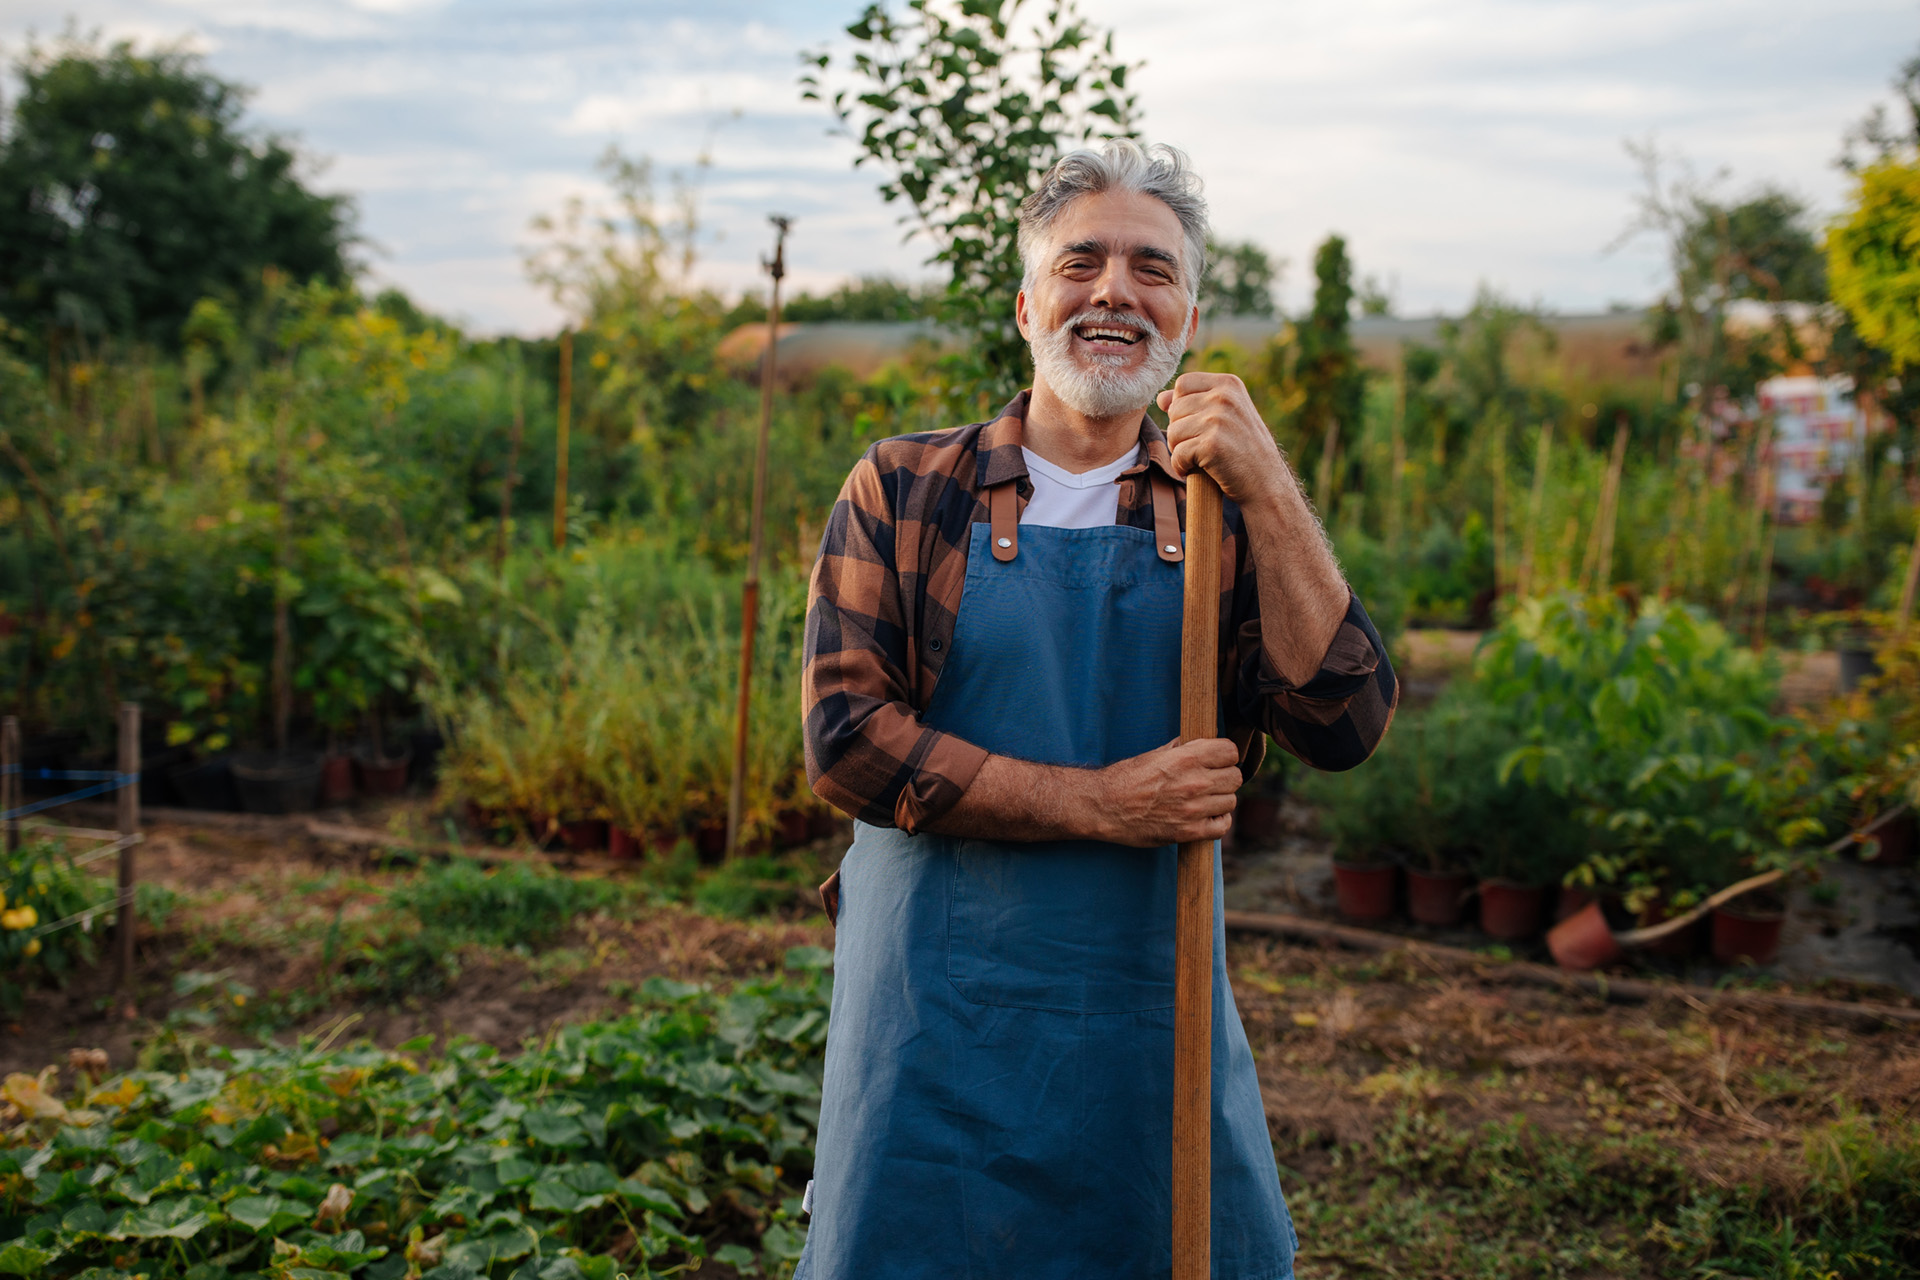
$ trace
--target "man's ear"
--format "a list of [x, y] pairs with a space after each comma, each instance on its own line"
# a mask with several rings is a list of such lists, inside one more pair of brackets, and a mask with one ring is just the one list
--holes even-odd
[[1199, 311], [1197, 302], [1191, 306], [1189, 316], [1185, 328], [1185, 335], [1183, 341], [1183, 350], [1191, 350], [1192, 344], [1197, 336], [1199, 317]]
[[1017, 292], [1015, 305], [1016, 321], [1018, 331], [1024, 339], [1031, 341], [1032, 337], [1028, 308], [1028, 297], [1024, 289]]

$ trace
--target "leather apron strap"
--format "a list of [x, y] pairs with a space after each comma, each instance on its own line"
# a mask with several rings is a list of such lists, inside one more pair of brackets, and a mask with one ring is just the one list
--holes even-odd
[[1019, 516], [1017, 482], [1010, 480], [988, 489], [991, 546], [994, 558], [1000, 562], [1010, 562], [1016, 558], [1018, 550], [1018, 522]]
[[1157, 553], [1164, 562], [1181, 562], [1184, 556], [1178, 512], [1178, 497], [1173, 481], [1160, 471], [1155, 470], [1150, 473], [1149, 478], [1154, 519], [1154, 532]]

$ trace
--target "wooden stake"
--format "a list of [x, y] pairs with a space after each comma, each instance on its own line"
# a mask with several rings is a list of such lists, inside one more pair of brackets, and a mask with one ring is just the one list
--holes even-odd
[[[138, 777], [141, 770], [140, 735], [140, 706], [133, 702], [122, 702], [118, 709], [118, 769], [125, 781], [117, 793], [117, 828], [123, 838], [135, 835], [140, 831], [140, 815]], [[124, 993], [130, 989], [135, 971], [135, 916], [133, 898], [136, 880], [135, 857], [137, 842], [130, 840], [119, 852], [118, 876], [120, 897], [117, 920], [117, 941], [116, 986]]]
[[734, 752], [730, 779], [725, 857], [731, 859], [737, 851], [743, 813], [752, 665], [754, 657], [764, 533], [764, 505], [780, 308], [780, 288], [784, 273], [784, 241], [791, 219], [776, 214], [769, 217], [777, 232], [774, 259], [764, 264], [773, 279], [767, 343], [763, 358], [761, 382], [761, 410], [756, 447], [750, 519], [750, 545], [746, 579], [743, 589], [742, 630]]
[[573, 337], [571, 330], [563, 330], [559, 339], [559, 374], [556, 449], [556, 476], [553, 519], [553, 541], [556, 551], [565, 547], [570, 453], [570, 417], [572, 393], [572, 371]]
[[1522, 557], [1516, 594], [1521, 599], [1530, 598], [1533, 590], [1539, 524], [1544, 494], [1544, 487], [1549, 468], [1554, 425], [1551, 419], [1542, 424], [1538, 439], [1534, 471], [1530, 490], [1527, 527], [1524, 531]]
[[[8, 715], [0, 723], [0, 812], [10, 813], [21, 805], [22, 789], [19, 768], [22, 763], [18, 717]], [[17, 818], [8, 817], [4, 825], [4, 848], [7, 855], [17, 852], [20, 841], [20, 825]]]
[[[1172, 1280], [1206, 1280], [1210, 1277], [1212, 994], [1214, 902], [1214, 841], [1198, 840], [1180, 845], [1177, 870], [1172, 1145]], [[1197, 469], [1188, 476], [1181, 685], [1181, 741], [1218, 737], [1218, 633], [1222, 527], [1221, 492], [1213, 479]]]
[[1895, 624], [1896, 635], [1904, 634], [1912, 613], [1917, 589], [1920, 589], [1920, 528], [1916, 528], [1915, 539], [1910, 552], [1907, 570], [1898, 606]]
[[517, 358], [513, 376], [513, 413], [508, 461], [503, 476], [496, 549], [494, 558], [496, 573], [503, 570], [508, 547], [512, 494], [518, 478], [517, 474], [518, 458], [524, 433], [523, 369]]
[[1623, 467], [1629, 441], [1629, 434], [1625, 422], [1618, 422], [1616, 426], [1616, 433], [1603, 497], [1604, 509], [1600, 546], [1596, 563], [1596, 588], [1603, 593], [1611, 586], [1613, 553], [1618, 510], [1623, 477]]
[[1497, 616], [1502, 596], [1506, 594], [1509, 585], [1506, 543], [1506, 473], [1507, 469], [1506, 420], [1501, 416], [1494, 434], [1490, 452], [1492, 471], [1492, 527], [1494, 566], [1494, 595], [1492, 607]]

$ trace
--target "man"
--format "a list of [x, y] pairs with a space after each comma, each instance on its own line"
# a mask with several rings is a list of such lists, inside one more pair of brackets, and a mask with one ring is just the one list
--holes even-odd
[[[795, 1280], [1164, 1276], [1169, 1273], [1174, 845], [1227, 832], [1238, 786], [1259, 764], [1266, 736], [1323, 770], [1360, 764], [1386, 732], [1398, 694], [1379, 636], [1349, 591], [1301, 490], [1237, 378], [1190, 372], [1163, 392], [1195, 330], [1208, 223], [1198, 181], [1179, 152], [1118, 141], [1062, 159], [1021, 208], [1019, 324], [1035, 356], [1035, 382], [992, 422], [879, 442], [854, 467], [833, 510], [812, 583], [806, 642], [805, 741], [814, 790], [858, 820], [856, 840], [825, 892], [837, 918], [835, 979], [808, 1241]], [[1224, 931], [1215, 914], [1212, 1257], [1215, 1277], [1263, 1280], [1291, 1276], [1294, 1235], [1280, 1190], [1252, 1058], [1224, 970]], [[1222, 737], [1177, 745], [1184, 554], [1222, 557]], [[1184, 548], [1182, 478], [1198, 466], [1222, 486], [1226, 532], [1219, 548]], [[1164, 435], [1145, 412], [1156, 396], [1170, 423]]]

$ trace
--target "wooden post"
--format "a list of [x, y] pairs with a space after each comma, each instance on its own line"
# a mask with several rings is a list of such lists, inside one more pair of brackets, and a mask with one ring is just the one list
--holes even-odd
[[743, 589], [742, 629], [735, 739], [729, 793], [725, 856], [730, 860], [737, 852], [744, 805], [744, 783], [748, 739], [751, 675], [755, 649], [761, 562], [764, 537], [764, 504], [780, 310], [780, 290], [784, 272], [784, 241], [791, 219], [778, 215], [769, 216], [777, 231], [774, 258], [764, 264], [773, 279], [768, 334], [761, 372], [761, 409], [756, 446], [750, 514], [750, 545], [746, 579]]
[[[124, 783], [117, 792], [117, 829], [123, 839], [137, 835], [140, 829], [138, 776], [141, 769], [140, 742], [140, 706], [133, 702], [122, 702], [118, 709], [118, 768]], [[134, 936], [135, 922], [134, 903], [136, 842], [129, 839], [119, 852], [118, 881], [121, 901], [118, 909], [116, 985], [123, 994], [130, 991], [134, 974]]]
[[1917, 589], [1920, 589], [1920, 528], [1917, 528], [1914, 542], [1911, 548], [1902, 590], [1898, 605], [1895, 626], [1896, 635], [1904, 634], [1913, 610]]
[[[23, 793], [19, 768], [22, 763], [18, 717], [8, 715], [0, 723], [0, 767], [4, 767], [4, 773], [0, 773], [0, 811], [9, 813], [20, 806]], [[17, 818], [10, 817], [5, 820], [4, 848], [7, 854], [13, 854], [19, 847], [20, 825]]]
[[572, 393], [572, 371], [573, 337], [571, 330], [562, 330], [559, 341], [559, 372], [556, 450], [556, 475], [553, 520], [553, 541], [556, 551], [565, 547], [570, 452], [570, 416]]
[[[1172, 1280], [1206, 1280], [1210, 1277], [1212, 994], [1214, 919], [1214, 841], [1197, 840], [1179, 846], [1177, 877], [1172, 1154]], [[1197, 469], [1187, 479], [1187, 515], [1181, 677], [1181, 741], [1218, 737], [1218, 631], [1222, 528], [1221, 492], [1212, 478]]]

